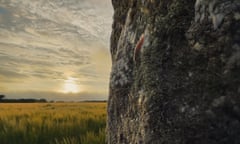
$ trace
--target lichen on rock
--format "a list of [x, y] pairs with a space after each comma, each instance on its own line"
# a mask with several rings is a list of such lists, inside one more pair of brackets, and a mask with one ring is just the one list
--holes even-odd
[[[107, 140], [109, 144], [166, 144], [222, 144], [229, 143], [236, 144], [240, 143], [239, 137], [240, 133], [240, 32], [240, 21], [239, 16], [240, 4], [239, 0], [153, 0], [144, 0], [140, 1], [136, 0], [112, 0], [114, 11], [114, 19], [111, 40], [112, 68], [108, 106]], [[141, 46], [136, 56], [136, 46]], [[144, 35], [144, 41], [141, 43], [141, 35]]]

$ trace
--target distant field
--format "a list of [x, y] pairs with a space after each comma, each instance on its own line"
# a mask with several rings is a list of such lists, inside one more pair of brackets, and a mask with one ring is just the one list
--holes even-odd
[[105, 143], [106, 110], [106, 103], [43, 103], [23, 104], [19, 103], [9, 104], [0, 103], [0, 144], [101, 144]]

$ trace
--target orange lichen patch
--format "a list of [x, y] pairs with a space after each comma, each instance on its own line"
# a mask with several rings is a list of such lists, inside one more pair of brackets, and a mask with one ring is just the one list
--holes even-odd
[[148, 8], [144, 7], [141, 7], [140, 9], [142, 13], [147, 14], [149, 14], [150, 13]]
[[144, 42], [144, 34], [142, 34], [135, 47], [134, 52], [134, 56], [133, 59], [135, 63], [136, 61], [136, 60], [139, 55], [141, 49]]

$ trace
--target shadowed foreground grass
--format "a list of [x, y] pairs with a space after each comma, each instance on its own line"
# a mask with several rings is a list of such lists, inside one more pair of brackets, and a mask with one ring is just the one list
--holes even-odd
[[101, 144], [105, 143], [106, 110], [106, 103], [48, 103], [18, 104], [6, 104], [0, 103], [0, 144]]

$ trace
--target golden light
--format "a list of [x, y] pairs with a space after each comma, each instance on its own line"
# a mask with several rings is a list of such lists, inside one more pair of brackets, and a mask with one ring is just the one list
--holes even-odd
[[78, 93], [80, 91], [79, 87], [76, 82], [76, 79], [71, 77], [68, 78], [68, 79], [64, 81], [64, 85], [63, 92], [66, 93]]

